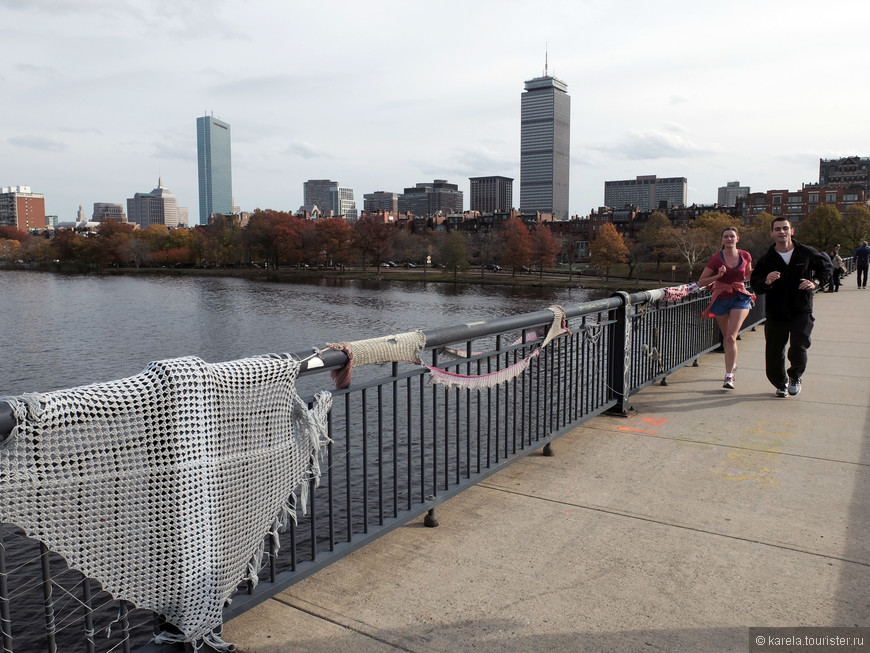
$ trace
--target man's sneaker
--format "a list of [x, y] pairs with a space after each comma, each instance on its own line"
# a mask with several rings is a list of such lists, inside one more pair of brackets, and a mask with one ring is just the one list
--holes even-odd
[[723, 384], [723, 388], [730, 389], [735, 389], [734, 380], [734, 373], [729, 373], [725, 375]]
[[801, 378], [790, 378], [788, 384], [788, 394], [794, 396], [800, 393], [801, 389]]
[[776, 396], [782, 398], [786, 398], [788, 395], [786, 387], [781, 387], [776, 389]]

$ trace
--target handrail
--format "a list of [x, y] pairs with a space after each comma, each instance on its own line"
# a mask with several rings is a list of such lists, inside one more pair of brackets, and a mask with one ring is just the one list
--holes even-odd
[[[423, 331], [427, 347], [436, 347], [467, 340], [486, 335], [495, 331], [505, 331], [525, 328], [547, 323], [552, 320], [552, 312], [548, 310], [540, 311], [484, 321], [478, 321]], [[309, 352], [297, 352], [292, 355], [302, 362], [300, 374], [321, 372], [325, 369], [334, 369], [343, 367], [348, 361], [347, 355], [341, 350], [326, 350], [319, 353], [317, 357], [312, 357]], [[621, 297], [613, 297], [608, 299], [604, 299], [566, 307], [565, 312], [569, 318], [585, 312], [617, 308], [622, 302]], [[0, 400], [0, 442], [6, 441], [16, 424], [12, 408], [9, 403]], [[649, 293], [639, 293], [638, 302], [649, 297]]]

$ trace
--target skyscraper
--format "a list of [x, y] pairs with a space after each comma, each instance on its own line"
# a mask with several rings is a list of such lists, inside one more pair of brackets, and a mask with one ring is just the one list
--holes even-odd
[[303, 202], [305, 207], [309, 209], [316, 206], [322, 215], [328, 218], [331, 214], [332, 208], [332, 198], [331, 194], [339, 188], [339, 182], [326, 179], [314, 179], [303, 182]]
[[[177, 200], [172, 192], [162, 186], [162, 179], [158, 179], [158, 186], [149, 193], [136, 193], [133, 198], [127, 198], [127, 218], [129, 222], [137, 224], [143, 229], [152, 224], [163, 224], [169, 227], [178, 227], [180, 222], [178, 214]], [[95, 218], [96, 216], [96, 204], [95, 206]]]
[[556, 220], [568, 220], [569, 214], [570, 101], [566, 83], [546, 74], [546, 67], [544, 76], [525, 81], [525, 91], [521, 97], [521, 151], [520, 174], [520, 207], [523, 212], [541, 212], [553, 214]]
[[485, 213], [493, 213], [499, 211], [510, 211], [513, 207], [512, 199], [513, 179], [501, 176], [490, 176], [486, 177], [470, 177], [470, 210]]
[[229, 124], [208, 115], [197, 118], [198, 181], [199, 185], [199, 224], [207, 224], [211, 216], [218, 213], [226, 215], [233, 214], [231, 162], [231, 137]]

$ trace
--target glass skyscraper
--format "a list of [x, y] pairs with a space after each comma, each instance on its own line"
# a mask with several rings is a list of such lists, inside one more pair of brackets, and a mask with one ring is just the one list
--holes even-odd
[[567, 85], [556, 77], [546, 76], [525, 81], [525, 91], [521, 97], [521, 151], [520, 174], [520, 207], [523, 212], [529, 213], [537, 211], [553, 214], [556, 220], [567, 220], [569, 215], [570, 119], [570, 97], [567, 93]]
[[218, 213], [229, 216], [233, 211], [232, 177], [231, 172], [231, 137], [229, 124], [211, 116], [197, 117], [198, 182], [199, 186], [199, 224], [207, 224], [211, 216]]

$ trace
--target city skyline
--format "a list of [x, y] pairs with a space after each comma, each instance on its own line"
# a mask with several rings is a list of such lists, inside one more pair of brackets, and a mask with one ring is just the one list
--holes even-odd
[[[360, 197], [377, 191], [398, 192], [420, 180], [447, 179], [469, 197], [469, 177], [506, 176], [520, 182], [520, 97], [523, 82], [545, 74], [545, 51], [550, 74], [567, 83], [572, 95], [569, 214], [585, 215], [604, 203], [604, 181], [648, 175], [688, 178], [688, 203], [714, 204], [719, 188], [736, 179], [753, 190], [797, 189], [818, 179], [819, 161], [870, 152], [870, 136], [860, 129], [870, 90], [860, 83], [861, 42], [842, 33], [843, 19], [855, 17], [855, 4], [832, 0], [820, 15], [809, 2], [736, 2], [713, 7], [672, 0], [652, 6], [638, 2], [542, 2], [533, 8], [518, 2], [446, 3], [436, 14], [421, 6], [376, 0], [368, 4], [333, 2], [315, 6], [278, 6], [260, 1], [225, 0], [204, 14], [189, 1], [65, 0], [18, 3], [0, 0], [0, 22], [8, 55], [0, 75], [4, 85], [4, 115], [0, 125], [0, 186], [26, 185], [45, 196], [46, 212], [71, 222], [79, 205], [123, 201], [161, 177], [183, 206], [198, 207], [196, 144], [190, 119], [207, 112], [233, 125], [233, 203], [248, 212], [256, 208], [295, 211], [303, 204], [302, 183], [307, 179], [337, 179]], [[449, 33], [458, 47], [421, 48], [406, 39], [407, 25], [422, 23], [433, 33]], [[361, 35], [375, 14], [387, 40], [369, 44]], [[523, 48], [506, 47], [506, 34], [522, 34]], [[327, 45], [316, 37], [327, 23], [334, 37]]]

